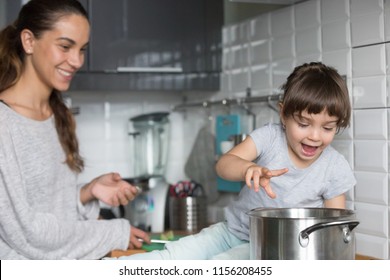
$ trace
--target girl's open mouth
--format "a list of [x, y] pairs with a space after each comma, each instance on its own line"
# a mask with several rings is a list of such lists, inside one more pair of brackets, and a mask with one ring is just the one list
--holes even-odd
[[304, 155], [307, 156], [311, 157], [315, 155], [318, 148], [319, 147], [314, 146], [310, 146], [302, 143], [301, 146], [302, 144], [302, 150]]

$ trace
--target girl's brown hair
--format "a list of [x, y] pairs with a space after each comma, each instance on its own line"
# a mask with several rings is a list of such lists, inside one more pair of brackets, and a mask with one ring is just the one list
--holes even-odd
[[345, 81], [334, 68], [327, 66], [320, 62], [312, 62], [301, 65], [295, 68], [293, 72], [288, 76], [286, 83], [281, 87], [284, 93], [282, 103], [282, 109], [281, 114], [285, 117], [290, 117], [297, 113], [301, 113], [305, 111], [310, 114], [318, 114], [325, 110], [330, 116], [334, 116], [338, 118], [337, 127], [342, 128], [349, 126], [351, 113], [351, 106], [347, 87]]
[[[20, 37], [21, 30], [27, 29], [31, 31], [36, 38], [40, 38], [43, 33], [52, 29], [55, 23], [63, 17], [74, 14], [80, 15], [88, 19], [87, 13], [81, 4], [76, 0], [30, 0], [21, 9], [15, 22], [3, 29], [0, 33], [0, 92], [14, 85], [19, 79], [23, 69], [25, 56]], [[79, 146], [75, 131], [76, 127], [74, 118], [70, 110], [65, 105], [61, 93], [53, 89], [49, 102], [54, 114], [56, 127], [60, 142], [66, 155], [66, 162], [70, 169], [76, 172], [81, 172], [85, 166], [82, 158], [79, 153]]]

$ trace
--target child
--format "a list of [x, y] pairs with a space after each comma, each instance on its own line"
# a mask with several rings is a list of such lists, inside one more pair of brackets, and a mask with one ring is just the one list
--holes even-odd
[[297, 66], [283, 85], [284, 97], [280, 104], [280, 114], [281, 124], [270, 124], [255, 130], [246, 139], [220, 158], [216, 166], [218, 175], [225, 179], [235, 181], [245, 181], [248, 187], [241, 190], [237, 200], [229, 205], [226, 215], [226, 221], [211, 226], [198, 233], [167, 244], [165, 250], [125, 257], [131, 259], [249, 259], [249, 218], [246, 212], [259, 207], [312, 207], [345, 208], [345, 195], [356, 183], [352, 170], [343, 156], [330, 146], [336, 133], [349, 125], [351, 110], [348, 92], [345, 82], [335, 69], [318, 62]]

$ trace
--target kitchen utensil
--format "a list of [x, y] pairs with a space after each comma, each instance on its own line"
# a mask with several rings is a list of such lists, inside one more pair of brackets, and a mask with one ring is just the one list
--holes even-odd
[[329, 259], [337, 260], [344, 259], [355, 259], [355, 237], [353, 229], [360, 223], [355, 218], [355, 214], [352, 210], [329, 208], [257, 208], [248, 212], [250, 220], [250, 253], [251, 259], [266, 259], [297, 260], [308, 259], [306, 260]]
[[[170, 240], [164, 240], [156, 239], [152, 239], [151, 238], [150, 243], [156, 243], [165, 244], [171, 242]], [[137, 240], [143, 243], [144, 241], [143, 239], [139, 239]]]
[[190, 181], [179, 181], [179, 182], [175, 184], [170, 186], [169, 193], [170, 196], [173, 197], [183, 198], [188, 197], [193, 197], [204, 196], [204, 193], [202, 185], [201, 185], [196, 182], [192, 180]]
[[182, 198], [178, 197], [169, 197], [169, 216], [170, 228], [173, 230], [182, 230], [190, 232], [198, 231], [207, 226], [207, 199], [203, 196], [198, 197], [186, 197]]

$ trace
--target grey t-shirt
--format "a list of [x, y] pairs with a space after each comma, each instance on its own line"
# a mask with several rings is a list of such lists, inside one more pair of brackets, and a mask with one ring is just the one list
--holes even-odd
[[32, 120], [18, 114], [6, 105], [0, 101], [0, 259], [97, 259], [104, 256], [113, 249], [127, 249], [130, 235], [130, 226], [128, 221], [123, 219], [107, 220], [97, 220], [99, 212], [99, 206], [97, 200], [83, 206], [79, 198], [80, 188], [76, 182], [77, 177], [65, 163], [65, 154], [60, 144], [54, 123], [54, 117], [41, 121]]
[[260, 189], [258, 193], [246, 186], [243, 187], [236, 201], [232, 202], [227, 209], [226, 214], [229, 230], [239, 238], [245, 240], [249, 240], [249, 220], [248, 211], [260, 207], [275, 207], [279, 208], [284, 207], [288, 208], [295, 207], [323, 207], [324, 200], [333, 198], [346, 192], [353, 188], [356, 183], [352, 170], [345, 158], [338, 152], [333, 147], [329, 146], [325, 149], [317, 160], [308, 167], [303, 169], [296, 168], [291, 161], [288, 154], [288, 149], [285, 134], [283, 130], [279, 124], [269, 124], [253, 131], [250, 135], [260, 153], [257, 159], [257, 164], [268, 168], [272, 170], [286, 168], [290, 170], [285, 174], [271, 179], [271, 186], [277, 197], [274, 199], [268, 197], [264, 190]]

